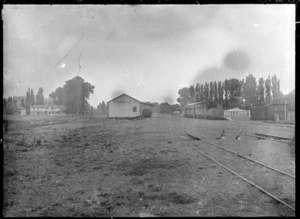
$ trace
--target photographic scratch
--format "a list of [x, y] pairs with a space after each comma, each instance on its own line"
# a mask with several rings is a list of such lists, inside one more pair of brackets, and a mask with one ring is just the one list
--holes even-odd
[[80, 71], [82, 66], [80, 64], [81, 56], [83, 52], [84, 48], [83, 48], [79, 56], [78, 63], [79, 68], [77, 76], [79, 75]]

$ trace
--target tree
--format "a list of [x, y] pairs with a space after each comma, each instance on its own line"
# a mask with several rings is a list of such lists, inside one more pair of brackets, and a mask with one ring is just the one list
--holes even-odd
[[219, 103], [222, 104], [223, 104], [223, 91], [224, 93], [222, 83], [220, 80], [218, 83], [218, 89]]
[[241, 95], [241, 82], [237, 79], [231, 78], [233, 79], [228, 80], [228, 89], [230, 96], [230, 103], [231, 105], [235, 102], [240, 99]]
[[257, 99], [256, 94], [256, 78], [251, 74], [249, 74], [246, 78], [246, 80], [243, 87], [244, 98], [246, 99], [247, 103], [253, 104], [256, 103]]
[[21, 100], [21, 106], [25, 108], [26, 108], [25, 103], [25, 99], [23, 97]]
[[266, 98], [266, 102], [269, 103], [271, 102], [271, 80], [269, 75], [268, 77], [265, 81], [265, 86]]
[[30, 105], [35, 105], [35, 98], [34, 94], [33, 89], [31, 89], [30, 96]]
[[264, 103], [264, 89], [265, 91], [264, 84], [264, 80], [262, 76], [261, 78], [259, 78], [258, 86], [257, 90], [258, 94], [258, 102], [260, 103]]
[[212, 81], [211, 81], [209, 85], [209, 91], [210, 89], [209, 96], [209, 100], [212, 102], [214, 99], [214, 93], [215, 93], [214, 89], [214, 85]]
[[277, 99], [279, 95], [280, 91], [279, 93], [279, 88], [278, 86], [280, 82], [278, 84], [278, 80], [276, 75], [274, 73], [274, 75], [271, 79], [272, 86], [271, 90], [272, 90], [273, 99]]
[[41, 89], [40, 87], [36, 96], [36, 105], [44, 105], [44, 98], [43, 93], [43, 89], [41, 86]]
[[209, 101], [209, 84], [206, 82], [205, 81], [204, 88], [204, 101]]
[[200, 88], [199, 89], [200, 93], [199, 97], [199, 101], [203, 101], [205, 99], [204, 90], [204, 85], [202, 84], [200, 84]]
[[159, 107], [160, 111], [160, 113], [168, 114], [172, 112], [172, 107], [166, 102], [162, 103], [161, 103]]
[[200, 100], [200, 87], [199, 83], [197, 83], [195, 89], [195, 98], [198, 103]]
[[53, 100], [54, 104], [59, 105], [65, 105], [66, 99], [65, 92], [63, 88], [62, 87], [58, 87], [55, 91], [49, 94], [49, 98], [50, 96]]
[[214, 99], [215, 103], [219, 102], [218, 101], [218, 88], [216, 80], [214, 83], [214, 96], [215, 94]]
[[193, 85], [192, 84], [189, 88], [189, 92], [190, 96], [194, 101], [195, 98], [195, 89]]
[[77, 76], [72, 79], [65, 82], [65, 84], [63, 88], [59, 87], [53, 92], [49, 95], [53, 99], [55, 104], [64, 105], [66, 109], [66, 113], [70, 113], [85, 114], [87, 108], [89, 109], [90, 107], [88, 101], [90, 94], [93, 94], [94, 90], [95, 87], [89, 83], [84, 81], [81, 77]]
[[3, 98], [3, 115], [6, 115], [7, 114], [6, 109], [7, 103], [7, 99], [5, 98]]
[[28, 91], [26, 93], [26, 98], [25, 102], [26, 114], [29, 115], [30, 113], [30, 105], [31, 101], [30, 94], [30, 88], [28, 88]]
[[12, 114], [13, 112], [13, 98], [12, 97], [8, 97], [6, 101], [5, 100], [6, 111], [5, 109], [6, 113], [7, 114]]
[[100, 102], [98, 106], [97, 107], [97, 108], [101, 115], [103, 115], [107, 113], [107, 109], [106, 111], [107, 106], [103, 100], [102, 102]]
[[189, 88], [185, 87], [183, 88], [181, 88], [178, 92], [178, 93], [180, 96], [181, 97], [177, 98], [177, 102], [180, 103], [181, 106], [183, 107], [189, 103], [193, 102], [193, 100], [191, 96], [190, 95]]
[[182, 112], [181, 106], [178, 104], [172, 104], [171, 106], [172, 112], [177, 111]]

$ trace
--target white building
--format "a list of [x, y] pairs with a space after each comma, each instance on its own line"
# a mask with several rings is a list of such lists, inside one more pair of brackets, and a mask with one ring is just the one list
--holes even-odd
[[30, 115], [46, 115], [61, 114], [63, 113], [65, 109], [64, 106], [58, 105], [33, 105], [31, 106], [30, 107]]
[[140, 117], [142, 114], [142, 109], [152, 107], [148, 104], [144, 103], [126, 94], [123, 94], [107, 102], [108, 108], [108, 118], [131, 118]]
[[251, 118], [250, 110], [245, 110], [237, 108], [232, 108], [234, 109], [226, 110], [225, 109], [224, 116], [225, 117], [230, 118], [234, 120], [250, 120]]

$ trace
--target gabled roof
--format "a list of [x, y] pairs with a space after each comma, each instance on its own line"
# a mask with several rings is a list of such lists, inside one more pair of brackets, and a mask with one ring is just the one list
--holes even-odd
[[186, 105], [185, 107], [190, 106], [192, 106], [200, 104], [204, 104], [207, 102], [203, 101], [200, 101], [202, 102], [197, 102], [191, 103]]
[[156, 106], [154, 104], [142, 102], [143, 105], [154, 106]]
[[225, 111], [247, 111], [239, 108], [238, 108], [233, 108]]
[[143, 104], [144, 104], [144, 103], [128, 95], [124, 93], [120, 95], [107, 102], [108, 103], [120, 97], [125, 95], [126, 96], [130, 98]]
[[283, 102], [274, 102], [270, 103], [264, 106], [267, 107], [268, 107], [272, 105], [285, 105], [285, 103]]

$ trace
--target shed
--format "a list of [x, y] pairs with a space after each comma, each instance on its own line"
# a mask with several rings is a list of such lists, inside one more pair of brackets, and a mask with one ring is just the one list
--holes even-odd
[[287, 110], [286, 106], [287, 107], [285, 103], [279, 102], [273, 102], [265, 106], [265, 112], [267, 121], [268, 120], [274, 120], [274, 114], [277, 114], [279, 116], [279, 120], [285, 120], [286, 117], [287, 119], [288, 114]]
[[142, 114], [142, 110], [147, 108], [151, 110], [153, 105], [151, 104], [142, 102], [124, 93], [117, 97], [107, 102], [108, 108], [108, 118], [131, 118], [140, 117]]
[[265, 112], [265, 106], [252, 106], [250, 110], [251, 114], [251, 120], [264, 120], [266, 119]]
[[216, 117], [220, 118], [223, 116], [224, 112], [224, 111], [219, 104], [217, 107], [209, 107], [210, 104], [208, 102], [204, 101], [200, 102], [197, 102], [189, 104], [184, 107], [184, 116], [187, 117], [203, 118], [212, 117]]
[[237, 108], [234, 108], [232, 109], [227, 110], [224, 112], [224, 116], [227, 117], [228, 117], [234, 120], [249, 120], [251, 119], [250, 110], [245, 110]]

